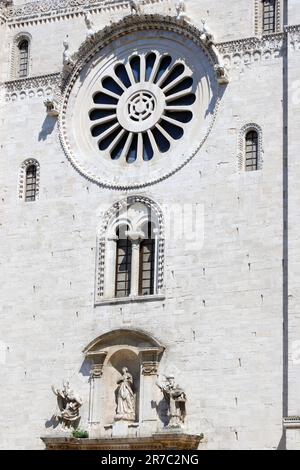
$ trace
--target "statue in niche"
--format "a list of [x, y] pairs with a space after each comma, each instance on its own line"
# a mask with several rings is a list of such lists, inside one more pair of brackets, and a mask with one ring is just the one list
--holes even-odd
[[165, 399], [168, 405], [169, 415], [169, 419], [168, 428], [177, 428], [181, 427], [184, 423], [185, 418], [186, 414], [186, 402], [187, 400], [185, 392], [175, 383], [175, 379], [174, 375], [169, 375], [165, 377], [164, 382], [157, 381], [157, 385], [163, 393]]
[[80, 419], [79, 409], [82, 405], [82, 401], [80, 397], [72, 390], [68, 381], [63, 383], [63, 387], [61, 390], [55, 389], [52, 385], [52, 391], [57, 397], [57, 401], [60, 412], [56, 413], [55, 417], [62, 425], [62, 429], [69, 429], [73, 424], [74, 428], [78, 423]]
[[135, 396], [133, 388], [134, 384], [132, 375], [128, 371], [128, 367], [122, 367], [122, 378], [117, 382], [119, 386], [117, 390], [117, 408], [116, 412], [115, 421], [135, 421], [136, 417], [136, 403]]

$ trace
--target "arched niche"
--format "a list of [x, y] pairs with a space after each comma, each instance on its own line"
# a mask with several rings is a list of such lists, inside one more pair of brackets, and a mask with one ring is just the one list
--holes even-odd
[[118, 388], [123, 375], [122, 369], [126, 367], [133, 380], [133, 390], [135, 398], [135, 418], [131, 420], [120, 420], [123, 426], [121, 432], [136, 435], [140, 432], [155, 432], [157, 425], [157, 411], [155, 405], [159, 398], [159, 392], [156, 385], [159, 363], [164, 350], [163, 345], [149, 334], [139, 330], [118, 329], [104, 334], [95, 339], [85, 348], [84, 353], [90, 369], [90, 394], [89, 419], [92, 436], [112, 436], [118, 424], [117, 411]]

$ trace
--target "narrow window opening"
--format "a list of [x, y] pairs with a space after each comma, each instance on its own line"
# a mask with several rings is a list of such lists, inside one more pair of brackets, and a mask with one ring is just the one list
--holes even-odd
[[276, 30], [276, 0], [264, 0], [262, 5], [263, 9], [263, 33], [265, 34], [274, 33]]
[[28, 76], [29, 60], [29, 44], [28, 40], [24, 39], [23, 41], [22, 39], [18, 45], [19, 55], [19, 78], [24, 78]]
[[254, 171], [258, 170], [258, 133], [255, 131], [250, 131], [246, 134], [245, 143], [245, 167], [246, 171]]
[[36, 200], [37, 186], [37, 169], [35, 165], [31, 165], [27, 168], [26, 173], [26, 180], [25, 197], [25, 201], [27, 202]]
[[117, 234], [116, 261], [116, 272], [115, 293], [115, 297], [120, 298], [127, 297], [130, 295], [131, 285], [131, 273], [132, 251], [132, 246], [131, 242], [125, 232], [129, 229], [128, 226], [122, 226], [117, 230]]
[[139, 296], [154, 295], [155, 263], [155, 239], [153, 231], [153, 226], [149, 221], [147, 229], [147, 238], [141, 242], [140, 247], [140, 261], [139, 284]]

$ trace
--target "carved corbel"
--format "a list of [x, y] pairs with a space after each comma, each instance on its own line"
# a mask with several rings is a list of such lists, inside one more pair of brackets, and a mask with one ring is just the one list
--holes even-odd
[[53, 117], [57, 117], [59, 114], [59, 105], [58, 101], [54, 98], [49, 98], [43, 102], [46, 108], [47, 115]]
[[159, 358], [162, 352], [163, 352], [163, 348], [151, 348], [147, 349], [144, 349], [140, 351], [141, 364], [141, 374], [144, 376], [157, 376], [158, 374]]
[[102, 377], [103, 373], [103, 367], [105, 359], [107, 355], [107, 351], [104, 351], [100, 352], [92, 352], [88, 353], [86, 357], [91, 360], [90, 378], [93, 379], [99, 379]]
[[229, 79], [226, 68], [223, 66], [219, 64], [215, 64], [214, 68], [216, 76], [216, 78], [219, 84], [227, 84], [229, 83]]
[[215, 75], [216, 73], [216, 78], [219, 84], [225, 85], [229, 83], [229, 79], [227, 70], [223, 63], [217, 48], [214, 43], [211, 43], [210, 46], [212, 53], [215, 58], [216, 64], [214, 65]]

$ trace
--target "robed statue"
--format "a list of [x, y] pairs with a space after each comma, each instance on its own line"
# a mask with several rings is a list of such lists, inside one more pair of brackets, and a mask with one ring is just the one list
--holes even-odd
[[55, 418], [62, 424], [62, 428], [68, 429], [71, 425], [76, 426], [80, 418], [79, 410], [82, 405], [82, 401], [80, 397], [71, 389], [69, 382], [64, 382], [62, 390], [56, 389], [52, 385], [52, 391], [57, 397], [57, 401], [59, 412], [56, 413]]
[[115, 421], [135, 421], [136, 417], [136, 399], [134, 391], [134, 384], [132, 375], [128, 371], [128, 367], [123, 367], [122, 372], [122, 378], [117, 382], [118, 386], [116, 393], [117, 403], [117, 407], [116, 412]]
[[187, 400], [186, 395], [182, 388], [176, 385], [175, 379], [173, 375], [168, 375], [163, 382], [161, 381], [157, 381], [157, 385], [161, 390], [168, 405], [169, 419], [168, 427], [172, 428], [173, 427], [177, 428], [182, 426], [184, 422], [186, 414], [186, 402]]

